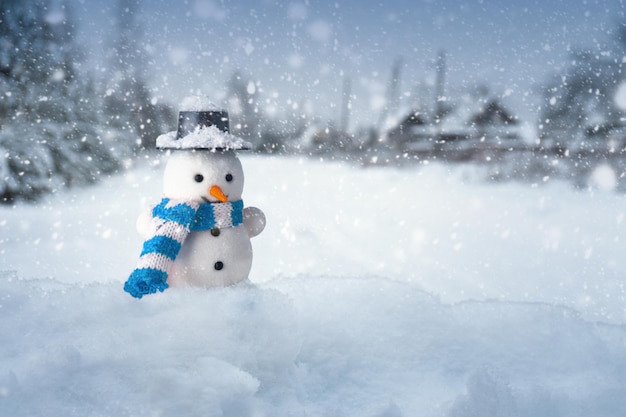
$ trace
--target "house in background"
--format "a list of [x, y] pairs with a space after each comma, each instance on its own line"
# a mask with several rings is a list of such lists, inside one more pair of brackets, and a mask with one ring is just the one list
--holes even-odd
[[516, 130], [518, 123], [517, 118], [510, 113], [497, 99], [491, 99], [488, 103], [479, 110], [469, 121], [470, 126], [474, 129], [473, 135], [478, 137], [508, 139], [518, 139], [518, 133]]
[[514, 115], [496, 98], [479, 98], [469, 95], [464, 95], [454, 104], [448, 103], [445, 112], [440, 112], [439, 117], [420, 111], [411, 111], [394, 127], [387, 132], [386, 139], [388, 146], [397, 152], [420, 157], [450, 160], [469, 160], [496, 157], [499, 153], [529, 148], [522, 134], [520, 120]]

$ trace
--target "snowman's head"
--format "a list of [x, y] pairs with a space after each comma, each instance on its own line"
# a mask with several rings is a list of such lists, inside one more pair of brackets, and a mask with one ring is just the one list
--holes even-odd
[[192, 150], [173, 151], [165, 167], [163, 192], [165, 197], [173, 199], [181, 199], [199, 202], [220, 202], [233, 201], [241, 199], [244, 183], [244, 176], [242, 166], [234, 151]]

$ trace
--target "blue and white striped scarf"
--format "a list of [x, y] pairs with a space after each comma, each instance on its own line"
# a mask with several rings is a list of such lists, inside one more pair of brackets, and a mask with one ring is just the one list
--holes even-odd
[[243, 221], [243, 200], [223, 203], [200, 203], [184, 200], [171, 200], [164, 197], [159, 204], [153, 208], [152, 213], [155, 232], [144, 243], [138, 264], [124, 285], [124, 290], [134, 297], [140, 298], [144, 295], [162, 291], [168, 288], [167, 280], [170, 267], [175, 260], [186, 238], [191, 231], [198, 231], [239, 226]]

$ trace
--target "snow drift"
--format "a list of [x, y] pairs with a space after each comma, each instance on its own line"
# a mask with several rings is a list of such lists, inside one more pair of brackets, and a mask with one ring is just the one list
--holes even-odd
[[626, 334], [622, 284], [626, 266], [619, 243], [623, 240], [623, 196], [595, 191], [576, 192], [561, 184], [532, 187], [521, 185], [492, 186], [473, 183], [469, 172], [447, 172], [440, 167], [360, 170], [345, 165], [291, 159], [243, 157], [246, 180], [245, 202], [267, 208], [268, 229], [254, 241], [255, 259], [250, 284], [216, 290], [174, 289], [136, 301], [120, 288], [139, 254], [140, 238], [134, 234], [134, 220], [143, 207], [159, 198], [161, 167], [146, 166], [93, 188], [53, 197], [43, 205], [2, 208], [0, 224], [0, 375], [0, 414], [16, 416], [58, 415], [347, 416], [617, 416], [626, 413]]

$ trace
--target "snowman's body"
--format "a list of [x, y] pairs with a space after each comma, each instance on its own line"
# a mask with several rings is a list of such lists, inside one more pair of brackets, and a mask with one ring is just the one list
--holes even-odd
[[[250, 238], [244, 225], [222, 229], [219, 236], [213, 236], [210, 231], [191, 232], [187, 238], [171, 268], [167, 282], [172, 287], [183, 287], [187, 286], [200, 287], [220, 287], [236, 284], [247, 279], [251, 268], [253, 255]], [[221, 269], [216, 269], [216, 265], [221, 265]]]
[[[252, 250], [250, 238], [259, 234], [265, 226], [265, 219], [261, 210], [253, 207], [243, 208], [243, 222], [235, 226], [189, 232], [168, 274], [167, 283], [170, 287], [215, 287], [232, 285], [247, 280], [252, 264]], [[240, 200], [243, 190], [244, 178], [241, 163], [233, 151], [197, 150], [174, 151], [167, 163], [164, 173], [164, 197], [174, 200], [191, 201], [198, 203], [226, 203]], [[150, 236], [158, 225], [149, 213], [140, 217], [137, 223], [138, 231], [145, 237]]]

